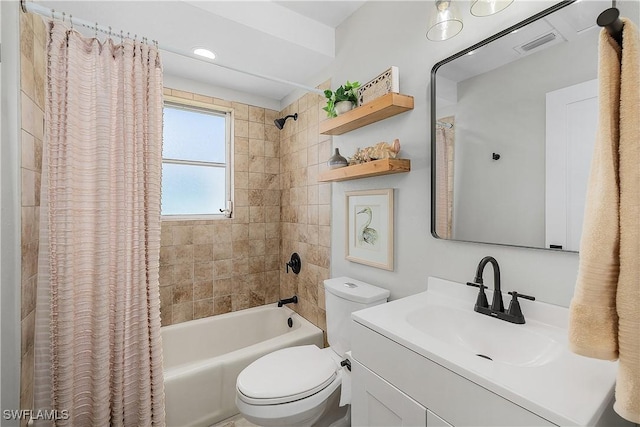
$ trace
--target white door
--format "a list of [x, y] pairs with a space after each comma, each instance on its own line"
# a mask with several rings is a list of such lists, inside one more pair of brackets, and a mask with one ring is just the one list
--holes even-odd
[[597, 128], [598, 112], [598, 80], [589, 81], [546, 93], [546, 208], [545, 227], [546, 231], [545, 242], [547, 248], [555, 248], [578, 252], [581, 235], [584, 212], [587, 184]]

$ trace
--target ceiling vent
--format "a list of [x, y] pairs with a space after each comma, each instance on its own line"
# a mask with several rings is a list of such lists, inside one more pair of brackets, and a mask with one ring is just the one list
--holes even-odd
[[544, 35], [536, 39], [521, 46], [523, 51], [528, 52], [542, 45], [550, 42], [556, 39], [556, 35], [552, 32]]
[[537, 37], [533, 40], [527, 42], [513, 48], [521, 55], [526, 55], [546, 48], [561, 42], [565, 39], [556, 31], [554, 30], [550, 32]]

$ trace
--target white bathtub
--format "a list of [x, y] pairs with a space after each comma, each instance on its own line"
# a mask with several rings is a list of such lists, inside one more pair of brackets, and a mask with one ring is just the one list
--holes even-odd
[[[168, 427], [187, 426], [209, 426], [238, 413], [235, 403], [235, 387], [238, 374], [249, 364], [260, 357], [281, 348], [300, 345], [315, 344], [322, 349], [323, 343], [322, 331], [287, 307], [278, 308], [276, 304], [263, 306], [168, 326], [162, 327], [164, 378], [166, 403], [166, 422]], [[289, 328], [287, 321], [290, 316], [294, 325]]]

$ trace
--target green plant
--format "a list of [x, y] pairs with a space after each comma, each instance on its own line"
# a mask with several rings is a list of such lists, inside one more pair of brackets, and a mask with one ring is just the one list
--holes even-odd
[[342, 101], [351, 101], [355, 105], [357, 105], [357, 90], [360, 86], [359, 82], [350, 82], [348, 81], [342, 86], [341, 86], [334, 92], [328, 89], [324, 91], [325, 96], [327, 99], [327, 105], [323, 108], [327, 113], [328, 117], [336, 117], [335, 104]]

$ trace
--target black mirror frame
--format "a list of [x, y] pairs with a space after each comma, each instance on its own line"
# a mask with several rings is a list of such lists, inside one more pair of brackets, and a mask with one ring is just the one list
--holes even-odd
[[542, 18], [552, 13], [576, 2], [578, 0], [562, 0], [562, 1], [508, 28], [461, 51], [435, 64], [431, 70], [430, 81], [430, 88], [431, 148], [431, 161], [430, 159], [431, 170], [431, 236], [437, 239], [486, 244], [505, 246], [548, 250], [573, 253], [572, 252], [555, 249], [544, 248], [498, 243], [471, 241], [455, 239], [443, 239], [437, 235], [436, 228], [436, 124], [437, 120], [436, 115], [436, 73], [438, 69], [444, 65], [502, 37], [507, 35], [514, 31]]

